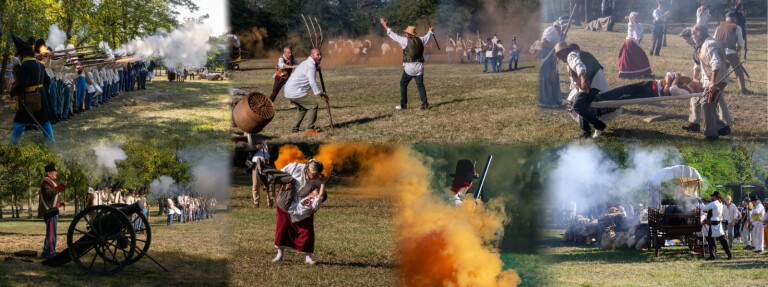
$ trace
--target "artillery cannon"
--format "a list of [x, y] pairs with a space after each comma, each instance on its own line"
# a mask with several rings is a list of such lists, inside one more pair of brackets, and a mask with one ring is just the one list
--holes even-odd
[[43, 264], [56, 267], [72, 261], [79, 267], [90, 274], [97, 275], [113, 275], [120, 271], [126, 266], [134, 263], [146, 256], [167, 272], [168, 270], [147, 254], [151, 243], [151, 229], [147, 219], [142, 212], [144, 201], [142, 200], [131, 205], [120, 204], [111, 206], [101, 205], [87, 207], [73, 218], [67, 233], [67, 248], [53, 257], [42, 262]]

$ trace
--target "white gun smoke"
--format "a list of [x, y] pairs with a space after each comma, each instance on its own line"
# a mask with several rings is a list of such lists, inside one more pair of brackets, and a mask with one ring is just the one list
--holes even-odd
[[210, 49], [208, 42], [212, 34], [212, 28], [207, 25], [197, 23], [193, 21], [188, 21], [177, 29], [170, 32], [161, 31], [157, 34], [139, 39], [135, 39], [115, 51], [119, 54], [126, 55], [131, 55], [141, 58], [156, 57], [163, 58], [164, 66], [171, 67], [195, 68], [204, 66], [207, 60], [207, 54]]
[[647, 204], [647, 191], [644, 185], [653, 174], [664, 167], [677, 164], [681, 164], [683, 160], [677, 149], [671, 147], [647, 149], [635, 147], [627, 151], [628, 157], [625, 168], [594, 144], [573, 144], [566, 147], [557, 153], [559, 157], [556, 168], [552, 172], [546, 182], [548, 197], [559, 201], [556, 206], [563, 206], [570, 202], [574, 202], [579, 213], [589, 210], [596, 205], [604, 203], [623, 204], [634, 198]]
[[97, 177], [100, 177], [105, 171], [110, 174], [117, 174], [117, 164], [121, 161], [127, 159], [127, 154], [117, 145], [106, 144], [102, 144], [93, 148], [95, 154], [97, 158], [97, 165], [95, 171]]
[[54, 50], [60, 50], [64, 49], [66, 41], [67, 41], [67, 37], [65, 32], [59, 29], [59, 28], [55, 23], [49, 27], [49, 32], [48, 37], [46, 41], [46, 45]]
[[169, 195], [173, 195], [176, 189], [175, 180], [168, 176], [164, 175], [159, 178], [154, 180], [150, 185], [150, 194], [156, 198], [161, 197], [165, 197]]

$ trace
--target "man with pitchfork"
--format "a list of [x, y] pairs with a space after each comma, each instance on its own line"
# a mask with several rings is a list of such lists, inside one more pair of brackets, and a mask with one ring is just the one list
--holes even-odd
[[297, 112], [292, 132], [298, 132], [302, 121], [309, 110], [309, 121], [307, 128], [307, 133], [316, 133], [320, 131], [315, 126], [315, 122], [317, 118], [318, 105], [317, 100], [308, 94], [311, 89], [314, 94], [328, 101], [328, 97], [321, 89], [318, 85], [315, 78], [323, 55], [319, 49], [315, 48], [311, 50], [309, 58], [298, 66], [291, 75], [285, 85], [284, 96], [297, 105]]
[[424, 63], [424, 45], [430, 41], [434, 29], [430, 27], [428, 33], [422, 37], [417, 37], [414, 26], [408, 26], [405, 31], [405, 36], [396, 35], [387, 25], [387, 21], [381, 18], [380, 23], [386, 30], [389, 37], [400, 45], [403, 49], [403, 61], [404, 71], [401, 78], [400, 85], [401, 100], [399, 105], [394, 108], [400, 110], [407, 108], [407, 87], [411, 80], [415, 78], [420, 97], [422, 103], [421, 110], [426, 110], [429, 108], [427, 100], [426, 91], [423, 83]]

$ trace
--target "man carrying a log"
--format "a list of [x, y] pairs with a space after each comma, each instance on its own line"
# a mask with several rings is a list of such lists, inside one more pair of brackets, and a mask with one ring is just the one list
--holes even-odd
[[316, 82], [315, 75], [319, 68], [322, 57], [322, 52], [316, 48], [311, 50], [310, 57], [299, 65], [288, 79], [285, 85], [284, 96], [296, 104], [298, 108], [292, 132], [298, 132], [300, 125], [309, 110], [309, 121], [307, 128], [307, 132], [319, 132], [315, 126], [315, 122], [317, 118], [318, 104], [316, 99], [311, 97], [308, 93], [310, 90], [316, 95], [328, 102], [328, 97], [321, 89]]
[[[273, 102], [275, 101], [276, 97], [287, 81], [294, 69], [298, 67], [299, 63], [292, 55], [292, 48], [285, 46], [282, 54], [278, 61], [276, 72], [273, 76], [274, 80], [273, 89], [271, 94], [269, 98]], [[295, 107], [292, 103], [291, 108]]]
[[401, 100], [399, 105], [394, 108], [400, 110], [407, 108], [407, 87], [411, 80], [415, 78], [417, 87], [419, 91], [420, 98], [422, 102], [421, 110], [425, 110], [429, 109], [426, 92], [423, 82], [424, 64], [424, 46], [431, 38], [434, 29], [431, 26], [428, 33], [422, 37], [417, 37], [414, 26], [408, 26], [405, 31], [405, 36], [400, 36], [394, 33], [387, 25], [387, 21], [381, 18], [380, 23], [386, 30], [389, 37], [400, 45], [403, 49], [403, 63], [404, 71], [401, 78], [400, 85]]

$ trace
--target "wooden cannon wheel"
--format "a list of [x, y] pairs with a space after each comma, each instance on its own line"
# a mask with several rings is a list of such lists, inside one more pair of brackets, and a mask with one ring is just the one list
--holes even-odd
[[[134, 263], [141, 259], [148, 251], [151, 243], [151, 228], [148, 220], [143, 213], [135, 213], [136, 217], [129, 218], [131, 222], [131, 225], [136, 234], [136, 241], [137, 255], [132, 259], [130, 263]], [[121, 208], [127, 206], [127, 204], [119, 203], [110, 205], [111, 207]]]
[[69, 227], [67, 235], [67, 244], [70, 256], [76, 265], [90, 274], [99, 275], [111, 275], [118, 272], [131, 263], [136, 250], [136, 235], [129, 219], [125, 214], [115, 207], [99, 205], [88, 207], [74, 217]]

